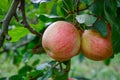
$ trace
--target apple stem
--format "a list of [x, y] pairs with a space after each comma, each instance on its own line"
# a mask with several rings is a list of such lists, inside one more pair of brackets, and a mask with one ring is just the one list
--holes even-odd
[[62, 64], [63, 63], [59, 62], [60, 70], [61, 72], [63, 69]]

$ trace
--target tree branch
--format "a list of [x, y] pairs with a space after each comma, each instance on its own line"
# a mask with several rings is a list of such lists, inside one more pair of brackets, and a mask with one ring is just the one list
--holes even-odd
[[20, 8], [22, 13], [23, 21], [24, 22], [22, 22], [25, 27], [32, 33], [35, 34], [40, 37], [42, 36], [42, 34], [38, 32], [31, 27], [27, 21], [27, 20], [25, 12], [25, 0], [21, 0], [21, 3]]
[[27, 19], [25, 13], [25, 0], [13, 0], [13, 1], [9, 9], [9, 10], [6, 15], [4, 19], [1, 23], [2, 23], [2, 30], [0, 32], [0, 47], [2, 47], [5, 39], [8, 40], [12, 39], [11, 38], [8, 34], [8, 27], [11, 20], [13, 16], [14, 16], [17, 21], [18, 21], [18, 17], [16, 11], [17, 8], [20, 2], [21, 2], [20, 7], [22, 14], [23, 20], [23, 24], [31, 33], [35, 34], [40, 37], [43, 35], [32, 28], [30, 26], [27, 21]]
[[8, 38], [8, 27], [11, 20], [11, 19], [15, 13], [20, 0], [13, 0], [13, 1], [10, 8], [5, 17], [2, 24], [2, 29], [0, 33], [0, 46], [1, 48], [4, 42], [5, 37], [8, 41], [10, 38], [9, 36]]
[[[79, 6], [80, 0], [76, 0], [76, 7], [77, 5], [76, 11], [79, 11]], [[77, 12], [77, 16], [79, 13], [80, 12]]]
[[14, 16], [17, 22], [19, 21], [17, 13], [15, 12]]
[[[15, 51], [19, 48], [24, 46], [30, 43], [30, 41], [26, 41], [22, 42], [22, 43], [17, 45], [13, 45], [9, 47], [5, 46], [7, 47], [4, 47], [2, 51], [0, 51], [0, 55], [1, 54], [5, 52], [8, 52], [12, 50]], [[14, 49], [11, 48], [14, 47]]]

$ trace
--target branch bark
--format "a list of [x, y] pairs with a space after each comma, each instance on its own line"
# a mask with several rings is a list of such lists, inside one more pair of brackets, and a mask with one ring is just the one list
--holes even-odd
[[24, 22], [22, 22], [25, 27], [32, 33], [35, 34], [40, 37], [42, 36], [42, 34], [33, 29], [29, 24], [26, 17], [25, 10], [25, 0], [21, 0], [21, 3], [20, 8], [22, 13], [23, 21]]
[[[0, 51], [0, 55], [1, 54], [5, 52], [9, 53], [7, 52], [11, 51], [15, 51], [14, 52], [19, 48], [24, 46], [30, 43], [30, 41], [25, 41], [20, 44], [16, 45], [13, 44], [12, 46], [8, 47], [7, 46], [2, 49], [4, 50]], [[11, 48], [14, 47], [14, 49]]]
[[0, 33], [0, 46], [1, 48], [4, 42], [4, 40], [5, 38], [9, 40], [11, 38], [9, 37], [8, 36], [8, 27], [11, 20], [15, 13], [17, 8], [20, 1], [21, 0], [13, 0], [13, 1], [10, 8], [5, 17], [2, 24], [2, 29]]
[[2, 23], [2, 30], [0, 32], [0, 47], [2, 47], [5, 39], [8, 40], [12, 39], [11, 38], [8, 34], [8, 27], [10, 22], [13, 16], [14, 18], [15, 16], [15, 18], [18, 22], [18, 17], [16, 11], [17, 8], [20, 2], [20, 7], [23, 19], [23, 24], [31, 33], [35, 34], [40, 37], [42, 36], [42, 34], [38, 32], [31, 27], [27, 21], [26, 15], [25, 12], [25, 0], [13, 0], [13, 1], [9, 9], [9, 10], [6, 15]]

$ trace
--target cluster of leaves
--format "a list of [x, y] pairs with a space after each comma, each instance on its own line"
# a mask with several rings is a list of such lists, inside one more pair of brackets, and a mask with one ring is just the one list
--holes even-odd
[[19, 70], [17, 75], [14, 75], [10, 77], [6, 77], [0, 78], [0, 80], [7, 80], [5, 79], [14, 80], [50, 80], [50, 78], [53, 78], [55, 80], [62, 80], [60, 79], [67, 80], [68, 78], [68, 73], [70, 69], [69, 65], [70, 67], [70, 61], [67, 61], [62, 64], [62, 63], [54, 61], [49, 61], [51, 62], [40, 64], [39, 66], [38, 63], [36, 67], [35, 64], [35, 63], [31, 66], [30, 66], [26, 64]]
[[[91, 28], [96, 30], [100, 32], [102, 36], [106, 37], [107, 35], [106, 21], [107, 22], [109, 22], [111, 24], [112, 28], [112, 37], [113, 49], [113, 53], [116, 54], [120, 52], [120, 37], [117, 36], [120, 36], [120, 15], [119, 17], [120, 9], [120, 0], [31, 0], [31, 3], [29, 0], [25, 0], [26, 2], [26, 12], [27, 18], [31, 27], [35, 29], [38, 32], [42, 34], [47, 27], [47, 26], [56, 21], [61, 20], [67, 21], [72, 23], [80, 28], [85, 29]], [[3, 53], [12, 54], [13, 54], [13, 62], [15, 65], [19, 65], [20, 64], [22, 60], [29, 58], [29, 56], [33, 56], [34, 54], [32, 53], [44, 53], [44, 51], [41, 44], [41, 38], [35, 35], [31, 34], [31, 32], [25, 28], [18, 22], [13, 18], [10, 23], [9, 28], [9, 34], [12, 38], [13, 39], [9, 42], [6, 41], [4, 45], [0, 50], [0, 54], [2, 55]], [[27, 65], [26, 64], [23, 68], [19, 70], [18, 75], [10, 77], [10, 80], [20, 80], [24, 79], [26, 80], [38, 78], [38, 76], [41, 77], [39, 80], [45, 80], [50, 77], [53, 76], [53, 72], [56, 75], [58, 75], [60, 80], [62, 80], [63, 79], [61, 79], [63, 75], [66, 76], [58, 71], [59, 70], [54, 67], [51, 67], [57, 62], [52, 62], [52, 65], [50, 62], [49, 66], [44, 65], [44, 68], [45, 69], [40, 70], [34, 69]], [[12, 1], [13, 0], [4, 0], [4, 1], [0, 3], [0, 20], [2, 24], [2, 22], [9, 8]], [[17, 15], [18, 13], [18, 18], [21, 19], [22, 17], [18, 10]], [[104, 62], [107, 64], [109, 64], [110, 60], [111, 59], [109, 59]], [[5, 3], [8, 5], [7, 6], [3, 4]], [[2, 26], [0, 23], [0, 25], [0, 29]], [[67, 78], [63, 77], [64, 78], [66, 78], [64, 80], [67, 80]], [[43, 65], [40, 65], [40, 67], [43, 66]], [[80, 57], [83, 58], [83, 57], [84, 56]]]

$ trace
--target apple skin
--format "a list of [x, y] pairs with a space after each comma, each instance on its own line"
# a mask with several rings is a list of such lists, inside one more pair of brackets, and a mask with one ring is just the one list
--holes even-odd
[[99, 32], [98, 32], [94, 30], [85, 30], [83, 34], [82, 35], [81, 50], [82, 52], [87, 58], [98, 61], [107, 59], [108, 58], [111, 56], [112, 56], [112, 50], [111, 35], [111, 29], [109, 23], [108, 25], [108, 36], [106, 37], [102, 37]]
[[53, 23], [52, 23], [45, 31], [42, 38], [42, 45], [47, 54], [51, 57], [57, 61], [61, 61], [60, 62], [69, 60], [71, 58], [79, 53], [80, 46], [81, 40], [79, 33], [75, 27], [70, 23], [63, 21], [58, 21]]

